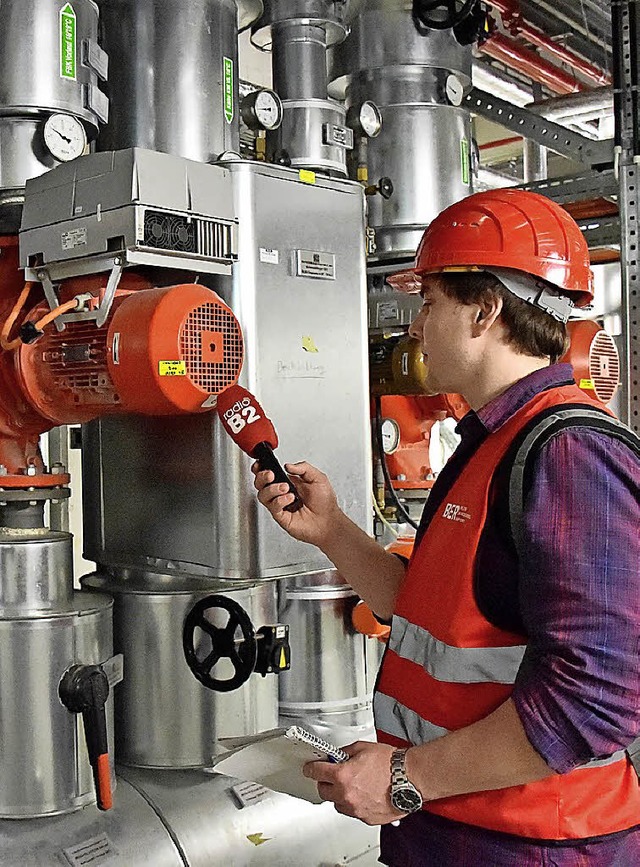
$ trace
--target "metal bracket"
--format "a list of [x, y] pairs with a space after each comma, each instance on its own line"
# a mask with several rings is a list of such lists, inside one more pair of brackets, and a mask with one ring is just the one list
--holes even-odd
[[540, 193], [561, 204], [594, 198], [605, 198], [613, 200], [618, 199], [619, 187], [614, 170], [608, 169], [601, 171], [593, 171], [572, 176], [554, 178], [536, 181], [528, 184], [519, 184], [516, 188]]
[[593, 141], [554, 122], [541, 117], [525, 108], [521, 108], [477, 88], [473, 88], [465, 98], [464, 103], [469, 110], [503, 126], [508, 129], [542, 145], [565, 157], [590, 166], [611, 164], [613, 160], [613, 140]]
[[[104, 296], [99, 306], [93, 310], [78, 311], [57, 317], [53, 322], [59, 332], [63, 332], [66, 323], [83, 321], [96, 320], [96, 327], [102, 327], [108, 318], [124, 267], [123, 260], [115, 257], [109, 276]], [[43, 286], [45, 297], [52, 311], [60, 304], [55, 287], [46, 269], [42, 268], [37, 270], [37, 276]]]

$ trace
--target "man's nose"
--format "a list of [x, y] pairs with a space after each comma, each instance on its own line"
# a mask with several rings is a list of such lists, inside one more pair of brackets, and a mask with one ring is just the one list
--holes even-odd
[[408, 330], [408, 334], [415, 339], [420, 339], [422, 335], [421, 329], [422, 325], [422, 317], [420, 311], [415, 317], [411, 323]]

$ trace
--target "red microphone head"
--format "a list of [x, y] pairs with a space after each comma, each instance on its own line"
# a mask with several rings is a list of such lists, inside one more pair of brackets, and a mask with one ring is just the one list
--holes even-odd
[[237, 445], [246, 453], [252, 456], [255, 449], [260, 443], [265, 442], [273, 449], [277, 448], [278, 442], [278, 437], [272, 422], [267, 418], [261, 406], [253, 395], [247, 389], [235, 384], [227, 388], [218, 396], [216, 410], [224, 428]]

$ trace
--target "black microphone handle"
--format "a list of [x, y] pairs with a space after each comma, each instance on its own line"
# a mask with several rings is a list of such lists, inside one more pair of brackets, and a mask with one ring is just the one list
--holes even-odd
[[274, 473], [274, 483], [287, 483], [290, 493], [294, 494], [295, 500], [290, 504], [284, 507], [284, 510], [290, 512], [296, 512], [303, 506], [303, 502], [300, 497], [295, 487], [289, 478], [275, 455], [273, 450], [269, 444], [265, 442], [260, 442], [251, 453], [258, 462], [262, 471], [269, 470]]

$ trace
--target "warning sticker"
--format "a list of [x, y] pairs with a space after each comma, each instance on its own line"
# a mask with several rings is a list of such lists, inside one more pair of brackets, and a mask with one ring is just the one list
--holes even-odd
[[579, 382], [579, 387], [582, 389], [591, 390], [595, 390], [595, 386], [592, 379], [588, 379], [582, 378]]
[[159, 376], [186, 376], [186, 365], [185, 361], [179, 361], [159, 361]]

